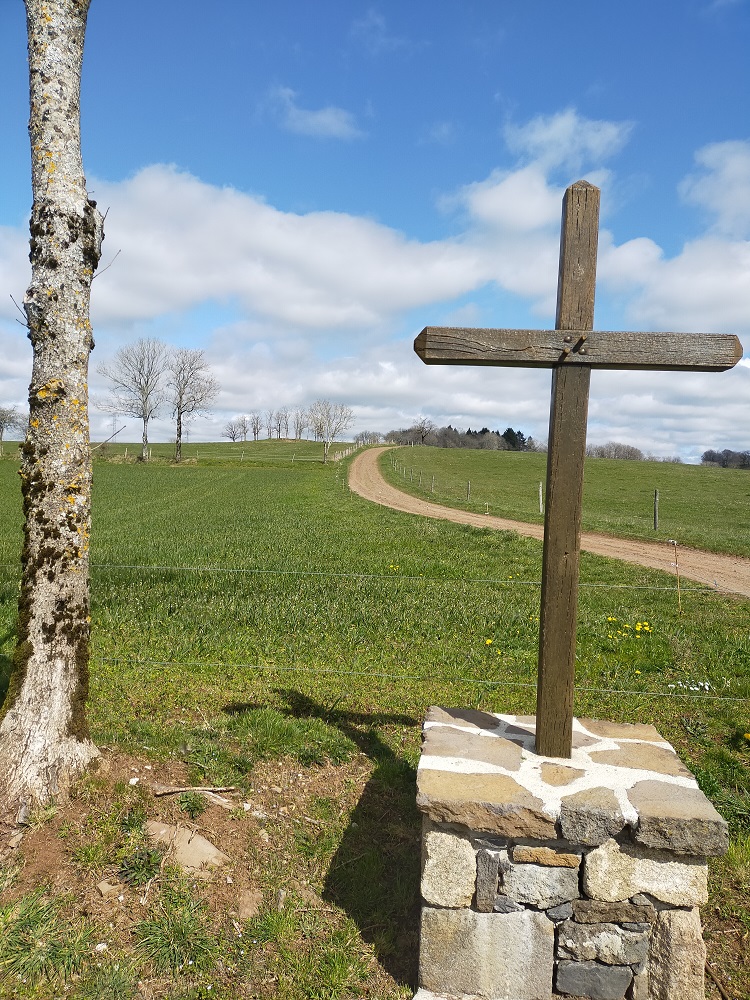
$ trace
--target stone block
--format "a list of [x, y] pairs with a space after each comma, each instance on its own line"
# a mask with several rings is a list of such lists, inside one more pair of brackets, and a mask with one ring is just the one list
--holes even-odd
[[547, 908], [545, 915], [550, 919], [556, 922], [560, 922], [565, 920], [569, 920], [573, 915], [573, 905], [571, 902], [567, 902], [554, 907]]
[[667, 848], [676, 852], [691, 855], [711, 856], [723, 854], [728, 846], [728, 826], [700, 789], [679, 787], [655, 780], [644, 780], [635, 784], [627, 793], [630, 802], [638, 812], [639, 822], [634, 834], [636, 842], [655, 848]]
[[633, 902], [605, 902], [598, 900], [580, 899], [572, 901], [571, 908], [576, 921], [580, 923], [620, 923], [629, 922], [638, 924], [645, 923], [647, 928], [656, 920], [656, 913], [653, 907], [647, 902], [638, 905]]
[[529, 911], [505, 914], [488, 914], [467, 910], [435, 909], [426, 906], [422, 911], [419, 986], [442, 996], [477, 996], [494, 1000], [549, 1000], [552, 986], [554, 934], [553, 924], [542, 914]]
[[421, 890], [424, 901], [431, 905], [455, 908], [470, 906], [474, 894], [476, 875], [476, 861], [474, 849], [468, 838], [458, 834], [428, 827], [422, 840], [422, 871]]
[[[498, 736], [481, 736], [466, 730], [460, 730], [445, 726], [434, 726], [425, 731], [422, 747], [422, 756], [434, 756], [478, 762], [500, 767], [506, 770], [515, 771], [519, 769], [522, 757], [522, 750], [517, 744]], [[450, 761], [446, 760], [446, 768], [450, 768]]]
[[560, 851], [544, 846], [534, 846], [516, 845], [512, 851], [512, 861], [519, 863], [532, 863], [552, 867], [565, 867], [577, 869], [580, 865], [581, 859], [581, 854]]
[[700, 919], [697, 909], [687, 910], [666, 910], [659, 913], [653, 932], [649, 960], [649, 1000], [704, 1000], [705, 992], [704, 973], [706, 950], [702, 935]]
[[632, 970], [627, 966], [610, 966], [601, 964], [594, 961], [579, 962], [562, 961], [558, 963], [555, 985], [558, 991], [576, 997], [584, 997], [590, 1000], [623, 1000], [633, 978]]
[[572, 900], [580, 896], [578, 870], [569, 868], [552, 867], [530, 864], [510, 864], [507, 871], [502, 874], [501, 887], [503, 893], [518, 902], [532, 905], [541, 909], [546, 909]]
[[481, 912], [492, 912], [498, 890], [500, 867], [503, 862], [507, 863], [507, 851], [483, 849], [477, 850], [476, 859], [476, 907]]
[[626, 822], [614, 792], [610, 788], [596, 787], [578, 792], [563, 798], [560, 807], [560, 817], [561, 831], [564, 838], [572, 842], [584, 845], [597, 846], [609, 838], [616, 836], [624, 829]]
[[463, 825], [476, 832], [495, 834], [505, 837], [546, 840], [556, 838], [555, 823], [545, 812], [543, 801], [522, 787], [512, 778], [503, 774], [461, 773], [420, 767], [417, 776], [417, 807], [436, 823]]
[[525, 909], [523, 905], [516, 902], [506, 895], [496, 895], [492, 909], [492, 912], [499, 913], [505, 913], [520, 912]]
[[674, 906], [692, 906], [704, 904], [707, 899], [707, 866], [703, 859], [684, 857], [678, 862], [670, 852], [650, 850], [634, 845], [619, 845], [613, 840], [609, 840], [585, 856], [583, 871], [583, 887], [586, 895], [597, 900], [616, 902], [644, 892]]
[[623, 929], [614, 923], [578, 923], [574, 921], [567, 921], [558, 928], [557, 958], [584, 961], [595, 960], [610, 965], [632, 965], [641, 963], [647, 958], [649, 946], [649, 932], [634, 932]]

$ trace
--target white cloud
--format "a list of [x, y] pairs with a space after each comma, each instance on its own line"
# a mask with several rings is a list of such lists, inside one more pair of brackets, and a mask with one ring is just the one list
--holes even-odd
[[400, 311], [431, 301], [451, 298], [477, 286], [485, 277], [478, 251], [454, 241], [420, 243], [368, 219], [332, 212], [314, 212], [303, 215], [281, 212], [257, 198], [228, 188], [219, 189], [173, 168], [156, 165], [119, 184], [95, 182], [99, 203], [108, 207], [106, 248], [122, 251], [113, 267], [96, 280], [93, 308], [97, 323], [130, 322], [167, 312], [186, 309], [206, 300], [221, 302], [238, 301], [248, 312], [306, 329], [361, 328], [380, 324]]
[[[422, 365], [412, 351], [411, 309], [460, 325], [482, 325], [489, 299], [517, 300], [548, 324], [554, 314], [562, 185], [576, 178], [559, 176], [586, 159], [589, 178], [610, 184], [601, 163], [625, 142], [629, 125], [588, 121], [568, 110], [515, 129], [510, 136], [520, 163], [465, 185], [440, 202], [453, 215], [459, 231], [455, 238], [421, 242], [369, 219], [335, 212], [285, 213], [251, 194], [213, 186], [165, 164], [148, 167], [124, 182], [94, 181], [98, 203], [107, 209], [105, 256], [121, 251], [113, 267], [96, 277], [92, 299], [98, 361], [122, 342], [144, 334], [178, 339], [181, 317], [195, 320], [195, 346], [204, 347], [223, 389], [214, 416], [193, 427], [199, 439], [217, 439], [227, 418], [254, 408], [303, 405], [324, 394], [354, 406], [358, 430], [406, 426], [420, 413], [455, 426], [519, 427], [536, 437], [547, 437], [549, 372]], [[740, 237], [750, 194], [747, 143], [720, 143], [698, 152], [699, 171], [682, 186], [683, 197], [710, 213], [709, 228], [670, 258], [647, 234], [618, 245], [611, 231], [600, 232], [598, 295], [604, 303], [612, 299], [633, 328], [722, 331], [750, 334], [750, 244]], [[667, 373], [593, 373], [589, 440], [625, 439], [646, 450], [695, 458], [708, 447], [747, 448], [750, 365], [722, 375]], [[0, 311], [0, 374], [2, 399], [22, 402], [28, 381], [30, 349], [9, 298]], [[0, 231], [0, 283], [22, 294], [28, 281], [27, 234], [8, 227]], [[107, 415], [94, 413], [94, 433], [100, 436], [111, 427]], [[154, 435], [168, 438], [172, 431], [168, 420], [155, 422]], [[106, 390], [94, 372], [91, 386], [96, 395]]]
[[704, 173], [689, 175], [680, 186], [680, 192], [687, 202], [700, 206], [714, 217], [713, 228], [717, 233], [732, 237], [750, 237], [750, 142], [729, 141], [705, 146], [696, 153], [695, 160]]
[[625, 145], [633, 128], [632, 123], [623, 122], [595, 121], [581, 117], [575, 109], [569, 108], [552, 115], [539, 115], [520, 127], [509, 123], [504, 130], [504, 137], [510, 150], [533, 161], [546, 170], [561, 167], [574, 171], [600, 166], [602, 162], [618, 153]]
[[270, 93], [270, 103], [278, 115], [283, 128], [292, 133], [320, 138], [330, 138], [348, 140], [361, 138], [366, 134], [357, 127], [355, 115], [337, 106], [328, 106], [315, 110], [302, 108], [296, 103], [297, 94], [291, 88], [279, 86]]
[[386, 52], [393, 52], [409, 46], [408, 39], [389, 33], [384, 16], [376, 9], [371, 7], [362, 18], [355, 20], [352, 25], [351, 32], [352, 36], [363, 41], [370, 54], [376, 56]]

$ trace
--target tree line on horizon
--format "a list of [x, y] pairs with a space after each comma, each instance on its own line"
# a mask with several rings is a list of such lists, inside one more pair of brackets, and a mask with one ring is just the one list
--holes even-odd
[[290, 426], [294, 440], [301, 440], [308, 429], [315, 440], [324, 444], [324, 461], [326, 461], [331, 443], [352, 424], [354, 417], [353, 410], [345, 404], [332, 402], [326, 399], [318, 399], [307, 408], [301, 407], [290, 408], [286, 406], [276, 409], [254, 410], [246, 414], [241, 414], [227, 422], [220, 435], [234, 443], [248, 441], [251, 435], [254, 442], [258, 441], [265, 429], [267, 439], [285, 440], [290, 438]]

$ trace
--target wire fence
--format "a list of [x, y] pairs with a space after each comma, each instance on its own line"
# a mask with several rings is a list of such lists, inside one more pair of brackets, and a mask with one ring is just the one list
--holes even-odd
[[[92, 659], [96, 662], [158, 667], [186, 667], [223, 669], [325, 675], [345, 677], [366, 677], [370, 679], [405, 681], [421, 683], [442, 683], [445, 679], [438, 677], [413, 674], [375, 672], [371, 670], [348, 670], [317, 666], [237, 663], [233, 662], [197, 660], [193, 661], [159, 660], [137, 657], [114, 657], [93, 655]], [[615, 689], [576, 685], [576, 692], [597, 694], [630, 695], [641, 697], [681, 699], [738, 703], [747, 703], [747, 698], [711, 694], [705, 691], [701, 694], [692, 694], [693, 689], [658, 691], [621, 688]], [[452, 684], [462, 684], [484, 687], [509, 687], [535, 690], [537, 686], [534, 682], [499, 680], [461, 676], [448, 678]]]
[[[489, 584], [507, 587], [541, 587], [541, 580], [527, 580], [485, 577], [471, 577], [411, 575], [396, 573], [380, 574], [322, 570], [279, 569], [266, 569], [254, 567], [194, 566], [160, 564], [100, 563], [91, 562], [90, 571], [109, 570], [124, 570], [150, 572], [228, 574], [271, 576], [290, 576], [331, 578], [378, 581], [456, 584]], [[579, 581], [579, 588], [660, 592], [677, 592], [677, 586], [663, 586], [619, 584]], [[687, 587], [682, 584], [679, 589], [681, 593], [710, 594], [734, 592], [717, 586]], [[0, 569], [11, 569], [20, 573], [20, 564], [0, 564]]]

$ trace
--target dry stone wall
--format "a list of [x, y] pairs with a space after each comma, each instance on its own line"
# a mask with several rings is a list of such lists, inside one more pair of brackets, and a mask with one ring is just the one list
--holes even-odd
[[596, 720], [574, 720], [574, 751], [570, 763], [537, 756], [533, 751], [534, 719], [432, 708], [427, 716], [418, 780], [418, 803], [425, 817], [422, 844], [422, 909], [419, 1000], [483, 998], [490, 1000], [546, 1000], [559, 995], [601, 1000], [703, 1000], [705, 952], [698, 909], [707, 899], [707, 857], [726, 849], [727, 825], [698, 789], [693, 777], [653, 727], [617, 725]]

